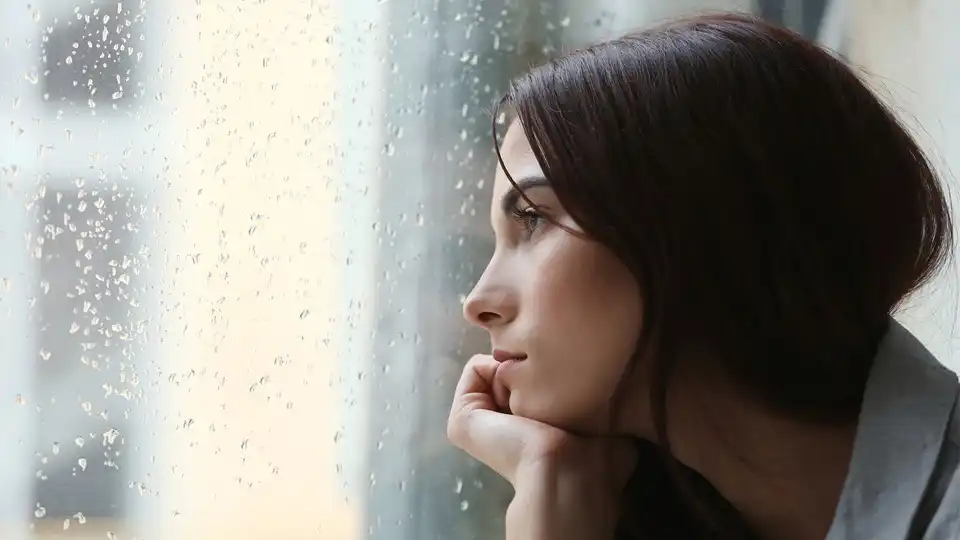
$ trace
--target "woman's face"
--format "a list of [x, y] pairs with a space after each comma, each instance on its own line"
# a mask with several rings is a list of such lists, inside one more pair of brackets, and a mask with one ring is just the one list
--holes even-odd
[[603, 245], [575, 236], [550, 222], [559, 223], [576, 231], [581, 230], [565, 211], [545, 178], [518, 121], [508, 131], [500, 151], [507, 169], [526, 195], [550, 221], [531, 209], [498, 168], [495, 179], [490, 219], [496, 238], [496, 250], [478, 284], [467, 299], [463, 310], [468, 321], [489, 331], [495, 356], [520, 358], [502, 364], [496, 375], [495, 390], [499, 403], [515, 414], [574, 431], [594, 434], [603, 429], [609, 419], [609, 402], [635, 349], [641, 326], [641, 300], [636, 281], [626, 267]]

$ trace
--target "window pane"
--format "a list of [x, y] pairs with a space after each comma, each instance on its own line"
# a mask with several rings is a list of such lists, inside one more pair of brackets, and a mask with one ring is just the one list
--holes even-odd
[[[48, 538], [234, 539], [313, 538], [407, 540], [500, 538], [511, 490], [503, 480], [447, 443], [443, 429], [453, 388], [466, 359], [489, 348], [486, 336], [461, 320], [461, 304], [494, 250], [487, 214], [495, 163], [491, 152], [490, 109], [517, 73], [561, 51], [694, 9], [754, 9], [751, 0], [544, 1], [540, 0], [305, 0], [245, 2], [205, 0], [5, 0], [0, 5], [0, 331], [5, 368], [0, 381], [0, 425], [5, 431], [0, 477], [0, 536], [17, 540]], [[756, 2], [763, 15], [815, 36], [826, 2]]]

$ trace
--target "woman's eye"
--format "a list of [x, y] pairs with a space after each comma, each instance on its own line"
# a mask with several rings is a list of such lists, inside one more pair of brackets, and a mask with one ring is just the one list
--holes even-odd
[[515, 208], [513, 212], [514, 219], [522, 225], [529, 236], [541, 228], [546, 221], [542, 214], [540, 214], [534, 207], [529, 207], [524, 209], [519, 208]]

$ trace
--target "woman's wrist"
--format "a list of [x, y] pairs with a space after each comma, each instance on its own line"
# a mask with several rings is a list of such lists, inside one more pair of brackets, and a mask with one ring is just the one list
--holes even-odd
[[572, 470], [560, 470], [552, 466], [542, 466], [532, 471], [526, 471], [517, 483], [515, 495], [507, 509], [506, 518], [507, 540], [600, 540], [613, 538], [619, 513], [619, 499], [602, 482]]

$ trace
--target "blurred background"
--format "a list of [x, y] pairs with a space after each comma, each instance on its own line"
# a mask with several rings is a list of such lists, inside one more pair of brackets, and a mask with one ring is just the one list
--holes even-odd
[[[488, 347], [484, 336], [464, 327], [460, 305], [493, 250], [486, 214], [493, 166], [488, 111], [509, 80], [527, 67], [564, 50], [687, 12], [722, 9], [754, 12], [818, 40], [858, 66], [919, 136], [955, 192], [960, 156], [960, 4], [952, 0], [716, 0], [3, 0], [0, 4], [0, 500], [0, 539], [353, 539], [408, 540], [501, 538], [508, 485], [446, 443], [443, 426], [452, 389], [465, 358]], [[898, 315], [950, 366], [958, 367], [956, 272], [953, 268]]]

